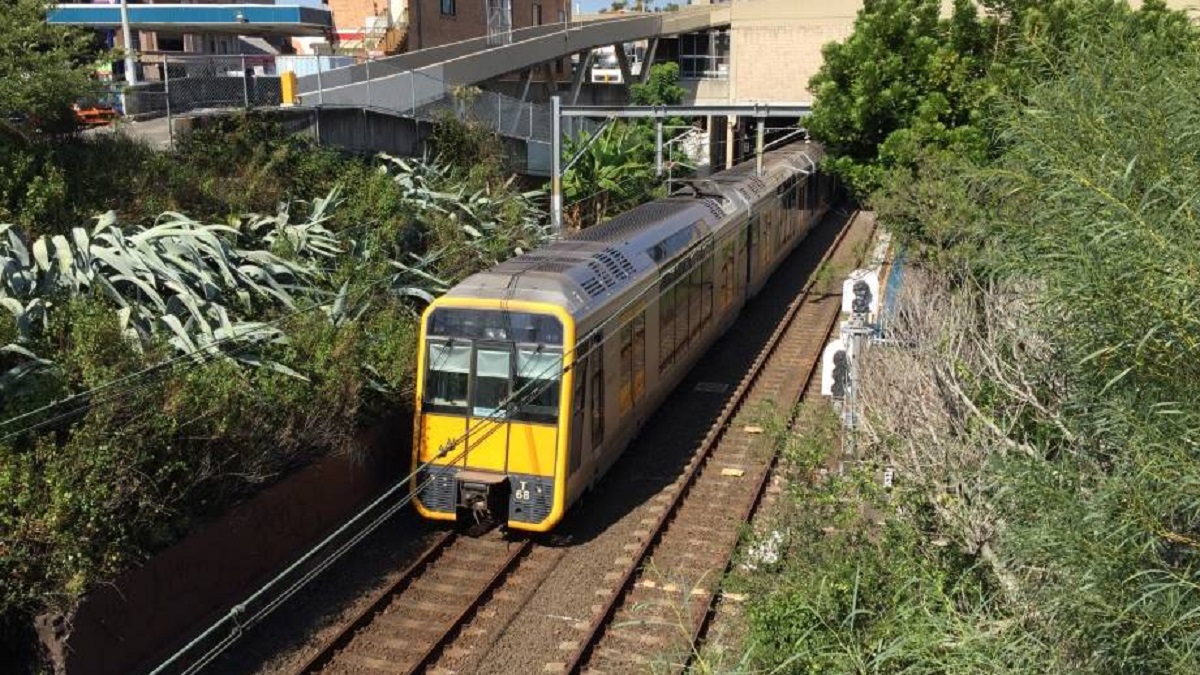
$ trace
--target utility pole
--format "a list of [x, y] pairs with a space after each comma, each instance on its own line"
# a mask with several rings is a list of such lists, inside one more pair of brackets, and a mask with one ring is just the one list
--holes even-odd
[[127, 85], [135, 85], [137, 82], [130, 24], [129, 19], [127, 0], [121, 0], [120, 5], [120, 11], [122, 27], [122, 37], [124, 49], [125, 78]]
[[561, 97], [554, 95], [551, 99], [552, 115], [551, 170], [552, 174], [551, 199], [551, 207], [552, 225], [555, 236], [561, 235], [563, 228], [562, 159], [561, 120]]
[[656, 120], [655, 129], [655, 142], [656, 148], [655, 152], [656, 160], [656, 176], [661, 177], [664, 171], [663, 158], [663, 127], [664, 123], [661, 116]]
[[760, 177], [763, 175], [763, 157], [764, 147], [765, 125], [765, 120], [760, 117], [757, 121], [756, 144], [756, 175]]

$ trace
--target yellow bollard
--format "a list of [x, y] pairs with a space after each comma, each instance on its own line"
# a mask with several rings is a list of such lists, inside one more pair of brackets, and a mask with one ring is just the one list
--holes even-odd
[[296, 100], [297, 88], [297, 79], [295, 73], [291, 71], [285, 71], [280, 74], [281, 96], [281, 106], [293, 106]]

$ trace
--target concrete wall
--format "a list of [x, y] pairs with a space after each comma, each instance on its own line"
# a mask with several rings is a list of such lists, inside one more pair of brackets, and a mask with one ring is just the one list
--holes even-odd
[[[433, 124], [378, 111], [349, 108], [325, 108], [319, 109], [281, 108], [270, 112], [287, 132], [318, 139], [321, 145], [371, 156], [381, 152], [399, 156], [422, 156], [426, 148], [425, 144], [433, 132]], [[548, 176], [550, 169], [550, 152], [548, 143], [529, 142], [516, 138], [501, 136], [509, 166], [515, 173], [533, 176]], [[199, 115], [176, 120], [177, 133], [187, 133], [189, 129], [205, 123], [205, 119], [212, 116]]]
[[702, 105], [715, 105], [726, 104], [731, 101], [731, 84], [729, 80], [685, 80], [680, 83], [687, 92], [685, 99], [686, 103]]

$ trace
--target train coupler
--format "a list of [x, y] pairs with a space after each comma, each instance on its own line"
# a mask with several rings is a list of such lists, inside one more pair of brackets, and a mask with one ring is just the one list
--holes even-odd
[[510, 482], [505, 475], [485, 472], [469, 471], [460, 471], [456, 477], [457, 507], [460, 519], [466, 522], [473, 522], [478, 526], [506, 522], [509, 499]]

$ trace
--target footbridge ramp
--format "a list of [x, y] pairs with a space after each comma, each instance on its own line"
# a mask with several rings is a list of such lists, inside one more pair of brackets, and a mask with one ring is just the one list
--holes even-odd
[[[548, 24], [412, 52], [300, 78], [297, 85], [301, 105], [359, 106], [398, 112], [413, 112], [444, 99], [457, 87], [476, 84], [509, 73], [525, 70], [598, 47], [696, 31], [729, 24], [729, 9], [718, 6], [698, 6], [675, 12], [627, 16], [597, 21]], [[524, 103], [509, 98], [514, 111]]]

